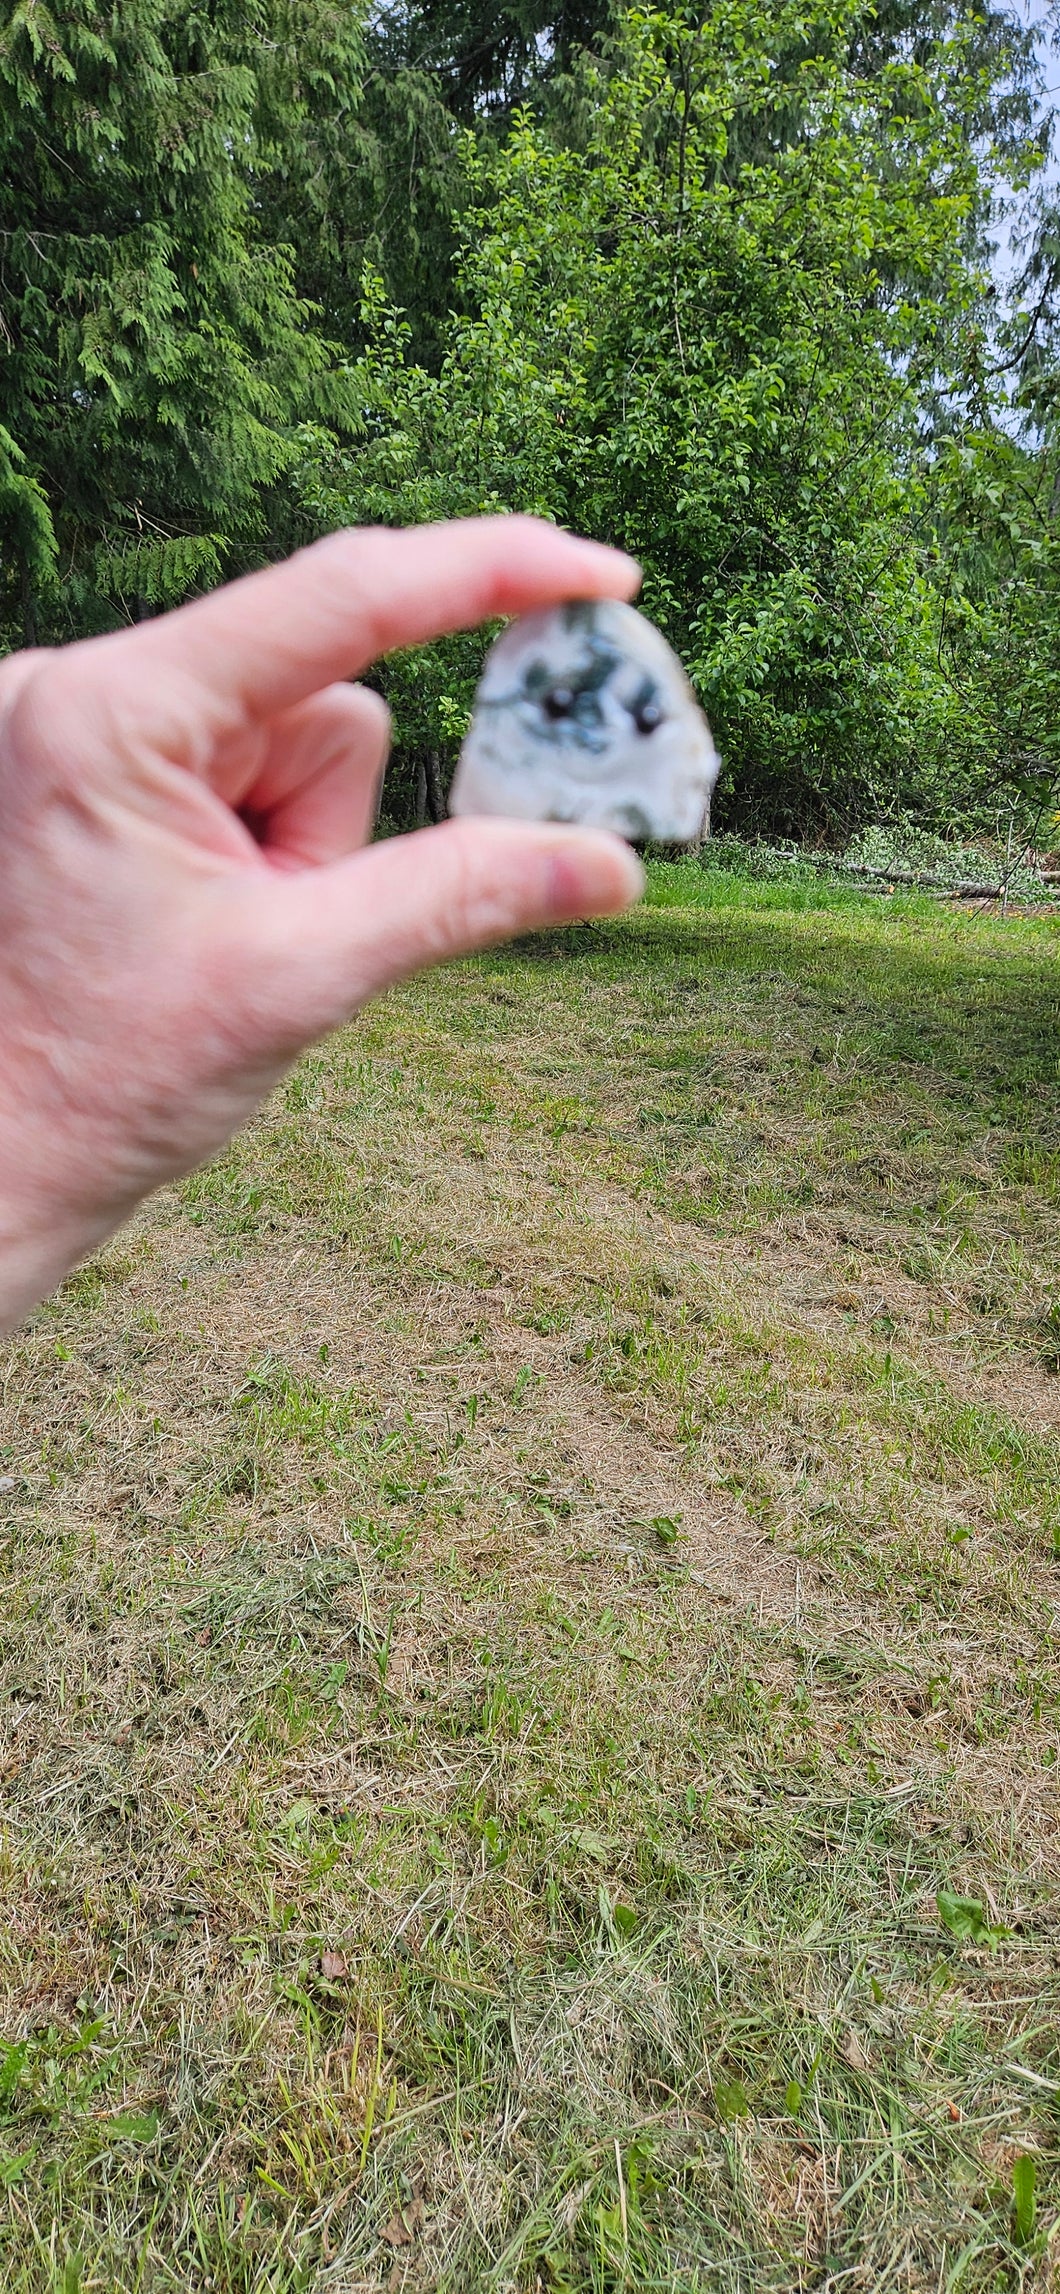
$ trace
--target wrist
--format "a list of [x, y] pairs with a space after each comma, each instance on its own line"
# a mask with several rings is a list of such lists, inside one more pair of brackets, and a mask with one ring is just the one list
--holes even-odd
[[0, 1332], [14, 1329], [31, 1309], [56, 1289], [65, 1276], [120, 1223], [120, 1212], [109, 1213], [92, 1199], [94, 1191], [87, 1171], [66, 1171], [55, 1140], [34, 1139], [34, 1125], [11, 1125], [14, 1136], [4, 1137], [7, 1126], [0, 1122]]
[[83, 1221], [66, 1220], [54, 1213], [49, 1217], [43, 1206], [33, 1210], [0, 1192], [0, 1332], [12, 1332], [30, 1310], [57, 1289], [62, 1280], [111, 1230], [103, 1221], [95, 1231]]

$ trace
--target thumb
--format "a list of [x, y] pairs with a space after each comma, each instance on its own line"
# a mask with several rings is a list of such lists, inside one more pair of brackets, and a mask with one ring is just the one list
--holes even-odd
[[272, 879], [258, 923], [258, 958], [267, 964], [285, 1010], [275, 1018], [302, 1043], [340, 1023], [373, 994], [417, 970], [537, 927], [620, 911], [634, 902], [643, 888], [643, 870], [630, 848], [610, 833], [482, 818], [454, 822], [379, 844], [330, 866]]

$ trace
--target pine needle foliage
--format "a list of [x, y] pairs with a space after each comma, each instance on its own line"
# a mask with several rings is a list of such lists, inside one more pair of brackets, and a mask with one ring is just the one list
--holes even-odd
[[166, 604], [265, 552], [283, 526], [282, 497], [293, 423], [322, 407], [342, 417], [332, 354], [297, 283], [293, 247], [268, 229], [268, 193], [283, 154], [303, 159], [314, 108], [334, 103], [338, 77], [355, 82], [362, 50], [357, 14], [235, 0], [190, 10], [169, 0], [73, 0], [50, 7], [17, 0], [0, 22], [0, 398], [9, 432], [0, 497], [5, 582], [0, 611], [15, 637], [74, 634]]

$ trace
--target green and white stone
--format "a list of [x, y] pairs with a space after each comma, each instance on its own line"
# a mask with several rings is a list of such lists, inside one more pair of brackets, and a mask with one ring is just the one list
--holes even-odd
[[607, 600], [570, 603], [515, 620], [498, 638], [487, 658], [450, 796], [450, 811], [459, 816], [484, 814], [579, 823], [611, 829], [633, 841], [691, 842], [704, 833], [720, 763], [705, 719], [678, 659], [656, 628], [628, 604]]

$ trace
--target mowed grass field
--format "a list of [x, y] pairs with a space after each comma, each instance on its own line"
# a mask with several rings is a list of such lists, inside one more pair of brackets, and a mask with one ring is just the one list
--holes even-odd
[[0, 1640], [0, 2280], [7, 2294], [79, 2289], [346, 2294], [422, 2289], [573, 2290], [1046, 2289], [1060, 2281], [1060, 923], [754, 883], [688, 866], [654, 871], [650, 903], [625, 921], [548, 936], [412, 983], [303, 1063], [252, 1130], [71, 1279], [4, 1351]]

